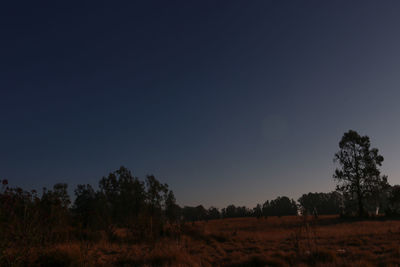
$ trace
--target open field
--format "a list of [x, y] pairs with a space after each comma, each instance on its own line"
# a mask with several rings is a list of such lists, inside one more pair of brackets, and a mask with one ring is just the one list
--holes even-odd
[[144, 244], [134, 244], [124, 241], [124, 232], [122, 228], [118, 232], [120, 239], [110, 242], [105, 239], [95, 242], [74, 242], [55, 245], [49, 248], [36, 248], [29, 251], [32, 261], [29, 265], [49, 266], [305, 266], [309, 265], [324, 266], [398, 266], [400, 262], [400, 221], [392, 220], [344, 221], [334, 216], [322, 216], [318, 219], [298, 217], [270, 217], [266, 219], [247, 218], [225, 219], [204, 222], [188, 223], [183, 226], [179, 233], [170, 232], [170, 237], [165, 237], [155, 242], [148, 242]]

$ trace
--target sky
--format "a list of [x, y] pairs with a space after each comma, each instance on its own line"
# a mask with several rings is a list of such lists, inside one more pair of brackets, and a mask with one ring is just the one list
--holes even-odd
[[372, 147], [377, 147], [385, 159], [381, 168], [391, 184], [400, 184], [400, 89], [400, 1], [197, 1], [5, 1], [0, 6], [0, 177], [26, 189], [48, 187], [60, 182], [67, 182], [72, 193], [77, 184], [98, 184], [99, 179], [122, 165], [132, 170], [133, 174], [143, 179], [148, 174], [153, 174], [173, 190], [180, 205], [198, 205], [224, 207], [229, 204], [252, 206], [285, 194], [296, 199], [305, 192], [330, 192], [336, 187], [332, 175], [335, 168], [333, 157], [342, 134], [350, 129], [371, 137]]

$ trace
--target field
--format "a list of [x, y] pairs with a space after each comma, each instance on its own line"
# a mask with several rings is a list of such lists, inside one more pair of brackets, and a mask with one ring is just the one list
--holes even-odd
[[49, 248], [36, 248], [30, 250], [32, 261], [30, 265], [49, 266], [306, 266], [310, 265], [319, 266], [398, 266], [400, 262], [400, 221], [392, 220], [344, 221], [334, 216], [319, 217], [319, 219], [299, 217], [240, 218], [215, 220], [206, 222], [187, 223], [176, 233], [172, 227], [168, 236], [157, 241], [138, 244], [130, 243], [124, 240], [124, 229], [119, 229], [117, 235], [121, 238], [111, 241], [104, 239], [94, 242], [73, 242], [55, 245]]

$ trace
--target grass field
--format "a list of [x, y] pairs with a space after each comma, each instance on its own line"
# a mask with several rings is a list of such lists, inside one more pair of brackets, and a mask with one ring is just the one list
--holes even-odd
[[222, 219], [205, 222], [187, 223], [177, 234], [171, 229], [169, 236], [157, 241], [143, 244], [134, 244], [123, 241], [124, 230], [120, 228], [117, 234], [122, 238], [112, 242], [105, 239], [95, 242], [73, 242], [65, 244], [60, 244], [47, 248], [35, 248], [30, 250], [33, 265], [50, 266], [306, 266], [310, 265], [319, 266], [400, 266], [400, 221], [392, 220], [344, 221], [334, 216], [321, 216], [317, 219], [300, 217], [272, 217], [259, 219], [251, 218]]

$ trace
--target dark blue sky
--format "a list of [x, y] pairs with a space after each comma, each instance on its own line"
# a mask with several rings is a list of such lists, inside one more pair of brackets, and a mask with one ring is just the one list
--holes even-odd
[[57, 182], [68, 182], [72, 189], [79, 183], [96, 184], [102, 176], [122, 165], [131, 169], [139, 178], [151, 173], [170, 185], [182, 205], [214, 205], [221, 207], [231, 203], [251, 206], [281, 194], [296, 198], [309, 191], [329, 191], [333, 189], [333, 155], [338, 149], [338, 142], [345, 131], [353, 129], [371, 137], [373, 146], [378, 147], [385, 158], [382, 171], [389, 175], [389, 183], [400, 183], [400, 124], [400, 75], [400, 3], [396, 1], [274, 1], [152, 1], [106, 2], [14, 1], [14, 6], [0, 4], [0, 177], [9, 179], [12, 184], [28, 188], [50, 187]]

